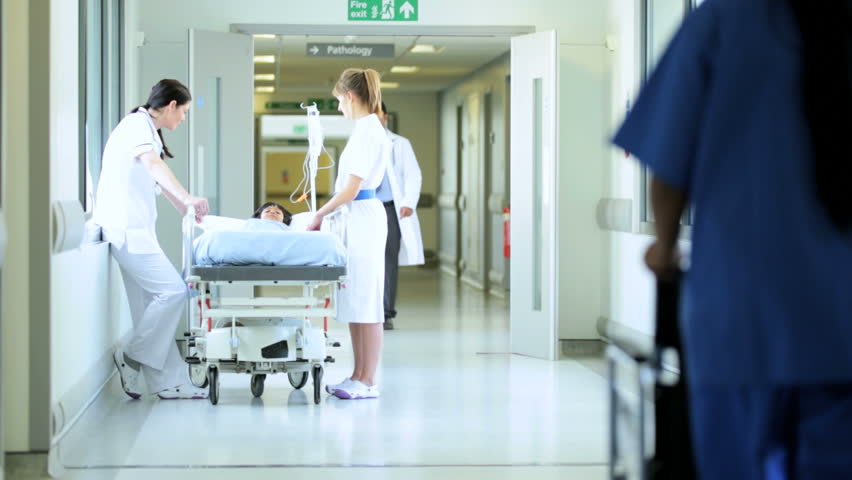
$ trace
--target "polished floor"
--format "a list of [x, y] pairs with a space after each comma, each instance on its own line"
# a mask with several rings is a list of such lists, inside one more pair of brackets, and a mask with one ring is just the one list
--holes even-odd
[[[65, 469], [64, 479], [167, 479], [199, 474], [206, 479], [230, 478], [391, 479], [462, 478], [467, 480], [524, 478], [593, 480], [606, 478], [606, 407], [605, 382], [595, 361], [568, 359], [552, 362], [508, 354], [508, 303], [465, 286], [432, 270], [412, 269], [402, 273], [397, 330], [388, 332], [379, 377], [383, 397], [377, 400], [346, 401], [326, 396], [320, 405], [312, 404], [310, 384], [303, 390], [293, 390], [283, 375], [268, 377], [264, 397], [255, 400], [249, 390], [249, 375], [223, 374], [220, 404], [214, 407], [207, 401], [161, 401], [150, 398], [134, 402], [124, 397], [115, 378], [71, 432], [64, 437], [55, 453]], [[338, 362], [327, 365], [324, 381], [334, 382], [348, 375], [352, 360], [345, 329], [334, 324], [331, 333], [345, 342], [334, 354]]]

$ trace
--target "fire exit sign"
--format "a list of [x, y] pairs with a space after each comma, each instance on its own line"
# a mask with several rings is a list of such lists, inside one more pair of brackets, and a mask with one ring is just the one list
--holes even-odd
[[418, 7], [418, 0], [347, 0], [348, 8], [348, 19], [351, 21], [418, 21], [419, 14]]

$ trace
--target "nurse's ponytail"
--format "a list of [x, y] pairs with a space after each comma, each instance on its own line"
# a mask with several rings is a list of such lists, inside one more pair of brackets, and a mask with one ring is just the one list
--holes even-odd
[[[135, 113], [141, 108], [145, 108], [146, 110], [162, 108], [169, 105], [174, 100], [177, 106], [181, 106], [191, 101], [192, 98], [187, 87], [177, 80], [171, 79], [163, 79], [151, 88], [151, 92], [147, 101], [144, 105], [135, 108], [129, 113]], [[156, 130], [163, 145], [163, 153], [160, 158], [174, 158], [173, 154], [169, 151], [165, 144], [161, 129]]]
[[852, 129], [852, 118], [849, 113], [852, 109], [852, 0], [815, 1], [811, 0], [791, 0], [794, 13], [801, 31], [803, 104], [813, 148], [816, 192], [831, 222], [841, 231], [848, 231], [852, 225], [852, 161], [845, 140]]
[[380, 84], [380, 77], [377, 71], [370, 69], [363, 69], [352, 68], [344, 70], [333, 91], [333, 95], [343, 95], [351, 90], [370, 113], [379, 114], [381, 110], [381, 104], [382, 100]]

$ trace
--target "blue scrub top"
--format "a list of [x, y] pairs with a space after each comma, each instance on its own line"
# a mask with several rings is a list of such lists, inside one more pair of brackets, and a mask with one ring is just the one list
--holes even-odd
[[852, 382], [852, 235], [842, 235], [833, 228], [816, 196], [812, 150], [803, 109], [799, 31], [788, 2], [776, 0], [707, 0], [685, 20], [613, 141], [639, 158], [662, 182], [686, 191], [695, 208], [690, 267], [684, 286], [682, 323], [692, 382], [698, 385], [763, 385]]

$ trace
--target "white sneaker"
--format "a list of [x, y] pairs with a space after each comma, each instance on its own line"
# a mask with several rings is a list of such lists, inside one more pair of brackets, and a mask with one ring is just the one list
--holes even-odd
[[163, 400], [188, 399], [207, 399], [209, 394], [208, 389], [203, 389], [190, 384], [185, 384], [177, 387], [170, 388], [157, 393], [158, 397]]
[[326, 392], [334, 396], [336, 390], [348, 386], [352, 382], [351, 377], [348, 377], [341, 382], [336, 384], [327, 384], [325, 387]]
[[348, 400], [378, 398], [380, 395], [379, 389], [377, 385], [369, 386], [359, 381], [352, 381], [349, 385], [336, 389], [334, 395], [339, 398]]
[[123, 390], [127, 395], [133, 399], [139, 399], [141, 396], [141, 390], [139, 383], [140, 371], [134, 369], [127, 364], [124, 359], [124, 349], [120, 347], [116, 349], [113, 358], [119, 373]]

